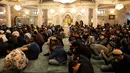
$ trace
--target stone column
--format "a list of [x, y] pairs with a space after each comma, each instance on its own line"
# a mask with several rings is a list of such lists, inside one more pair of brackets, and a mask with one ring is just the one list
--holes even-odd
[[84, 16], [84, 20], [83, 18], [84, 24], [88, 25], [89, 23], [89, 12], [88, 8], [85, 8], [86, 12], [85, 10]]
[[43, 12], [41, 7], [39, 5], [38, 8], [38, 13], [37, 24], [38, 28], [39, 26], [40, 28], [43, 23], [43, 19], [42, 21], [43, 17], [42, 19], [43, 15]]
[[93, 27], [96, 28], [98, 23], [97, 22], [98, 14], [97, 16], [98, 6], [97, 3], [93, 9]]
[[44, 24], [47, 24], [48, 22], [48, 10], [47, 9], [43, 9], [43, 18], [42, 16], [43, 20], [42, 18]]
[[12, 6], [6, 5], [6, 25], [7, 27], [11, 27], [11, 12], [10, 7]]
[[91, 23], [91, 21], [93, 14], [93, 9], [91, 8], [90, 7], [88, 11], [89, 11], [88, 21], [88, 25], [92, 24]]

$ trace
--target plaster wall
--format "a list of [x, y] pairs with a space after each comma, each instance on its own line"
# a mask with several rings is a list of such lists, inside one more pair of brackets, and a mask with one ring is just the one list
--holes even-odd
[[[124, 8], [120, 10], [114, 10], [114, 13], [112, 14], [109, 12], [113, 9], [107, 9], [105, 10], [106, 14], [102, 16], [98, 15], [98, 24], [102, 25], [102, 23], [110, 23], [111, 25], [116, 24], [125, 25], [123, 24], [127, 22], [126, 13], [127, 11], [128, 13], [128, 9]], [[109, 20], [109, 15], [115, 15], [115, 19], [113, 20]], [[104, 20], [103, 21], [103, 19], [104, 19]]]
[[[50, 10], [52, 9], [48, 9], [48, 23], [53, 23], [55, 25], [60, 24], [58, 25], [64, 26], [64, 22], [63, 21], [66, 15], [70, 15], [70, 16], [72, 20], [72, 25], [74, 25], [76, 20], [77, 21], [83, 20], [84, 24], [88, 24], [88, 18], [89, 14], [88, 16], [89, 12], [88, 8], [81, 7], [69, 8], [63, 8], [57, 7], [59, 8], [54, 7], [56, 8], [51, 8], [54, 9], [54, 13], [51, 13]], [[84, 12], [80, 11], [83, 9], [84, 9]]]

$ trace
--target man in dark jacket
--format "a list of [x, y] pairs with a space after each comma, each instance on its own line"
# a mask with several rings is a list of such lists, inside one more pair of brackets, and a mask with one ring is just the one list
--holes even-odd
[[49, 58], [49, 64], [54, 65], [61, 65], [66, 63], [67, 59], [67, 55], [63, 47], [59, 45], [57, 45], [54, 43], [50, 45], [50, 46], [53, 51], [52, 52], [48, 52], [50, 53]]
[[77, 72], [75, 73], [94, 73], [93, 67], [91, 63], [88, 58], [82, 55], [80, 55], [80, 57], [79, 62], [73, 61], [70, 62], [69, 65], [70, 68], [69, 69], [71, 69], [72, 70], [73, 68], [73, 71], [71, 72], [70, 71], [70, 70], [69, 71], [69, 73], [70, 73], [74, 73], [72, 72], [75, 71]]
[[130, 56], [128, 55], [123, 54], [121, 50], [117, 49], [116, 49], [114, 50], [113, 51], [113, 55], [115, 56], [116, 60], [116, 62], [112, 63], [113, 68], [115, 72], [116, 73], [130, 73], [130, 68], [129, 70], [130, 66]]
[[2, 38], [0, 38], [0, 57], [5, 57], [7, 54], [8, 45], [5, 41], [4, 43]]
[[90, 60], [91, 56], [91, 52], [90, 48], [83, 44], [77, 41], [76, 40], [73, 44], [72, 42], [72, 47], [74, 47], [74, 51], [73, 49], [74, 53], [75, 54], [80, 55], [80, 54], [85, 56], [86, 57]]
[[124, 55], [122, 51], [118, 49], [114, 49], [113, 52], [112, 52], [115, 59], [113, 61], [112, 60], [110, 64], [103, 67], [101, 67], [101, 70], [105, 72], [115, 71], [113, 72], [117, 73], [130, 73], [130, 69], [129, 71], [130, 65], [130, 56], [125, 54]]
[[31, 60], [36, 60], [38, 57], [40, 53], [40, 49], [39, 45], [35, 42], [33, 42], [33, 39], [30, 39], [27, 45], [24, 45], [21, 49], [25, 54], [28, 59]]

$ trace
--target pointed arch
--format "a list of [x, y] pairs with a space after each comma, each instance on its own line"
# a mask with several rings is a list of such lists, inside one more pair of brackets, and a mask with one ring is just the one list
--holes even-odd
[[55, 22], [52, 22], [56, 25], [61, 25], [61, 15], [59, 13], [55, 13], [53, 17], [53, 21]]
[[76, 19], [76, 21], [80, 22], [78, 21], [83, 20], [83, 15], [81, 13], [77, 13], [75, 17]]

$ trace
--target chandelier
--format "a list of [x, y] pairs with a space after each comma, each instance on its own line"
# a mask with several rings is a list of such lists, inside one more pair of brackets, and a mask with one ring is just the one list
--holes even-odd
[[117, 4], [115, 7], [115, 9], [120, 10], [124, 8], [124, 5], [122, 4]]
[[22, 9], [23, 8], [19, 5], [15, 5], [14, 8], [14, 9], [18, 11]]
[[77, 0], [54, 0], [54, 2], [66, 3], [72, 3], [76, 1]]

